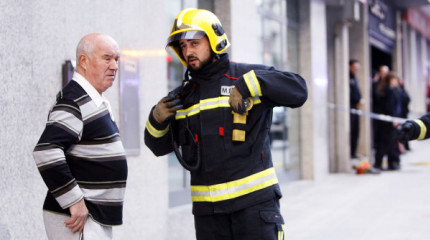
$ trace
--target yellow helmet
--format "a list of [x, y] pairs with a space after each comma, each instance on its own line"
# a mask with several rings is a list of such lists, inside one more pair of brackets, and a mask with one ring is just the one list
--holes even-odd
[[179, 40], [184, 39], [200, 39], [206, 35], [208, 37], [211, 48], [214, 53], [219, 54], [225, 51], [230, 45], [227, 37], [217, 16], [208, 10], [188, 8], [181, 11], [177, 16], [172, 26], [170, 34], [167, 42], [167, 46], [171, 47], [178, 57], [184, 66], [188, 66], [179, 47]]

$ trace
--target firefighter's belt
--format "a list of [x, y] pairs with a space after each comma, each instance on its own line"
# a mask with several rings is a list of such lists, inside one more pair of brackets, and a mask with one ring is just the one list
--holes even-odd
[[191, 193], [193, 202], [216, 202], [235, 198], [269, 187], [278, 183], [278, 180], [274, 168], [270, 168], [263, 171], [254, 174], [244, 178], [233, 181], [209, 186], [195, 185], [191, 186]]

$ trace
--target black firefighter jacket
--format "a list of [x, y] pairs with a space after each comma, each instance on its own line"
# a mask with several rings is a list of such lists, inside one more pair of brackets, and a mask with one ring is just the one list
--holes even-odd
[[[295, 73], [277, 71], [272, 67], [261, 65], [251, 65], [230, 62], [227, 54], [222, 54], [217, 61], [206, 66], [197, 72], [190, 71], [191, 79], [187, 86], [177, 88], [173, 92], [180, 95], [184, 108], [177, 112], [174, 120], [166, 123], [160, 124], [152, 117], [152, 110], [147, 122], [145, 132], [145, 143], [157, 157], [173, 151], [172, 139], [178, 142], [182, 149], [183, 159], [189, 163], [195, 162], [199, 154], [201, 164], [197, 171], [191, 171], [191, 190], [193, 205], [193, 211], [194, 215], [227, 214], [275, 198], [281, 198], [281, 194], [271, 157], [269, 135], [272, 118], [272, 108], [276, 106], [297, 107], [303, 105], [307, 98], [307, 88], [304, 79]], [[230, 91], [233, 87], [237, 88], [244, 98], [252, 97], [254, 105], [246, 117], [246, 124], [240, 123], [233, 123], [232, 109], [228, 103]], [[232, 141], [233, 130], [245, 130], [245, 141]]]
[[430, 138], [430, 112], [418, 119], [414, 120], [414, 122], [417, 126], [417, 129], [419, 129], [418, 134], [412, 139], [416, 139], [421, 140]]

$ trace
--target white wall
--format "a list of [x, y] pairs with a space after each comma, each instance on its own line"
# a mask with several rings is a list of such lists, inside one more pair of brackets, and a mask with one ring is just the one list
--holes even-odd
[[328, 82], [327, 49], [326, 12], [325, 2], [322, 0], [315, 0], [311, 2], [311, 39], [312, 57], [310, 61], [312, 65], [312, 85], [313, 111], [314, 121], [313, 119], [314, 131], [313, 135], [314, 147], [313, 151], [314, 155], [315, 179], [319, 179], [325, 177], [329, 172], [328, 147], [328, 123], [327, 119], [328, 115], [327, 100], [328, 100], [327, 93]]
[[260, 16], [257, 12], [257, 5], [255, 0], [235, 0], [230, 2], [231, 6], [231, 36], [228, 36], [231, 43], [231, 55], [230, 57], [232, 61], [247, 63], [262, 63], [261, 26], [261, 21]]
[[[0, 1], [0, 37], [0, 114], [0, 175], [2, 179], [0, 183], [0, 239], [45, 239], [42, 217], [42, 205], [46, 192], [46, 188], [32, 158], [32, 151], [42, 132], [46, 121], [48, 111], [61, 87], [61, 66], [66, 60], [75, 58], [75, 49], [80, 37], [91, 32], [102, 32], [111, 35], [119, 44], [121, 49], [150, 50], [163, 50], [169, 29], [165, 29], [165, 8], [163, 2], [151, 0], [107, 1], [98, 0], [56, 1], [37, 0], [33, 1], [15, 0]], [[168, 204], [167, 163], [165, 158], [155, 158], [144, 145], [143, 134], [147, 116], [151, 107], [166, 93], [166, 64], [164, 55], [143, 57], [139, 58], [141, 83], [141, 120], [140, 124], [141, 156], [128, 158], [129, 174], [124, 210], [124, 226], [114, 228], [115, 239], [163, 239], [166, 226]], [[119, 119], [119, 84], [118, 78], [113, 87], [106, 93], [112, 104], [117, 119]]]
[[306, 81], [308, 88], [308, 101], [299, 109], [300, 121], [300, 140], [301, 162], [301, 173], [303, 179], [317, 180], [329, 174], [328, 148], [327, 101], [327, 89], [328, 83], [326, 22], [325, 7], [325, 2], [322, 0], [303, 0], [299, 2], [300, 34], [299, 40], [300, 56], [300, 73]]
[[403, 44], [404, 49], [403, 53], [404, 55], [404, 59], [408, 59], [410, 61], [404, 61], [405, 68], [404, 69], [404, 75], [405, 87], [411, 97], [411, 101], [409, 107], [410, 112], [420, 115], [424, 114], [426, 111], [425, 101], [426, 95], [426, 84], [425, 73], [423, 73], [426, 69], [427, 56], [425, 40], [413, 29], [409, 27], [404, 28], [404, 46]]

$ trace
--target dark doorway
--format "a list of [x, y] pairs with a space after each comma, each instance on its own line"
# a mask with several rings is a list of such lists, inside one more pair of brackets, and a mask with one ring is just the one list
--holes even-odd
[[371, 62], [372, 78], [374, 75], [378, 70], [380, 65], [387, 65], [389, 68], [391, 72], [392, 69], [392, 56], [391, 54], [381, 50], [379, 48], [372, 46], [371, 47]]

